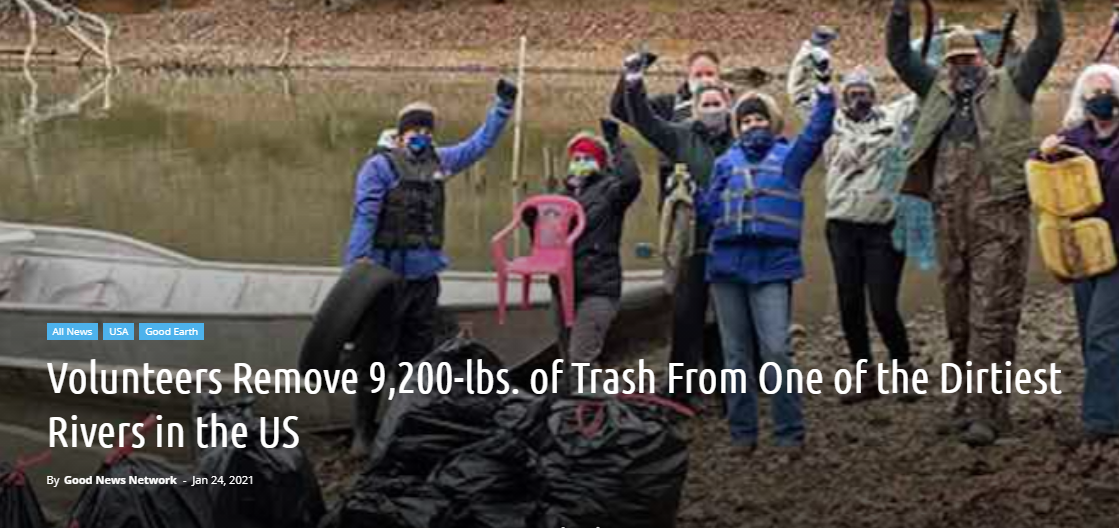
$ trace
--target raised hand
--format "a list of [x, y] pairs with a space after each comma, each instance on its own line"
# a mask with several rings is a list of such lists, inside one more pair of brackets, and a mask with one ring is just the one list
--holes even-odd
[[812, 51], [810, 57], [815, 75], [817, 79], [820, 83], [826, 84], [830, 83], [832, 79], [831, 58], [830, 53], [825, 49], [821, 47], [815, 47]]
[[503, 78], [498, 80], [496, 88], [496, 93], [501, 102], [507, 106], [512, 106], [515, 102], [519, 94], [519, 90], [515, 84]]

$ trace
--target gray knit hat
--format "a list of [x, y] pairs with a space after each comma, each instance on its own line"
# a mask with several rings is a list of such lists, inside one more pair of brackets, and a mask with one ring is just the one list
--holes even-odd
[[878, 89], [876, 81], [872, 72], [863, 65], [859, 65], [842, 77], [841, 84], [841, 90], [844, 94], [850, 87], [860, 86], [868, 88], [877, 95]]

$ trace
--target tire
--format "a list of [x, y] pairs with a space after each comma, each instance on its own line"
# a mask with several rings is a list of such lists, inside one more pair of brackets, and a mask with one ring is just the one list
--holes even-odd
[[302, 373], [311, 370], [335, 370], [339, 369], [340, 355], [346, 343], [352, 340], [362, 321], [378, 296], [391, 293], [390, 287], [400, 281], [399, 276], [385, 268], [364, 260], [351, 265], [343, 274], [331, 290], [315, 316], [310, 330], [304, 340], [299, 359], [299, 368]]

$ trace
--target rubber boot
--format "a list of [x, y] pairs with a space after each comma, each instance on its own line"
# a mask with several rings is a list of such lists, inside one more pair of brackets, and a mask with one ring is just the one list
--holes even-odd
[[877, 399], [881, 396], [877, 383], [877, 368], [871, 369], [862, 376], [861, 391], [857, 392], [853, 386], [847, 394], [843, 394], [839, 396], [840, 403], [844, 405], [850, 405], [862, 403]]
[[963, 433], [960, 437], [960, 441], [965, 444], [972, 447], [985, 447], [993, 445], [998, 440], [998, 431], [989, 423], [985, 421], [973, 421]]
[[1057, 439], [1057, 443], [1065, 448], [1076, 449], [1087, 446], [1094, 446], [1108, 444], [1113, 442], [1119, 439], [1119, 435], [1109, 434], [1085, 430], [1076, 430], [1058, 434]]
[[354, 433], [350, 451], [352, 456], [366, 457], [371, 454], [378, 427], [376, 420], [381, 395], [377, 393], [372, 393], [367, 390], [359, 389], [354, 401], [352, 423]]
[[917, 367], [911, 362], [907, 362], [904, 364], [898, 365], [898, 369], [906, 371], [908, 374], [909, 385], [907, 392], [903, 392], [898, 395], [899, 401], [906, 403], [914, 403], [920, 400], [923, 396], [913, 391], [913, 374], [917, 371]]
[[958, 394], [952, 408], [951, 414], [948, 418], [939, 420], [935, 428], [936, 434], [942, 436], [948, 436], [960, 434], [966, 431], [970, 426], [973, 420], [969, 415], [969, 403], [965, 396]]

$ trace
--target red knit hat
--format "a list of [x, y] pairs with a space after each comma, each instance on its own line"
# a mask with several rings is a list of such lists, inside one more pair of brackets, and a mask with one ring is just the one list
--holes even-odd
[[591, 135], [579, 135], [570, 142], [568, 148], [568, 156], [571, 157], [578, 153], [589, 155], [595, 158], [598, 163], [600, 168], [606, 169], [608, 161], [608, 152], [601, 142]]

